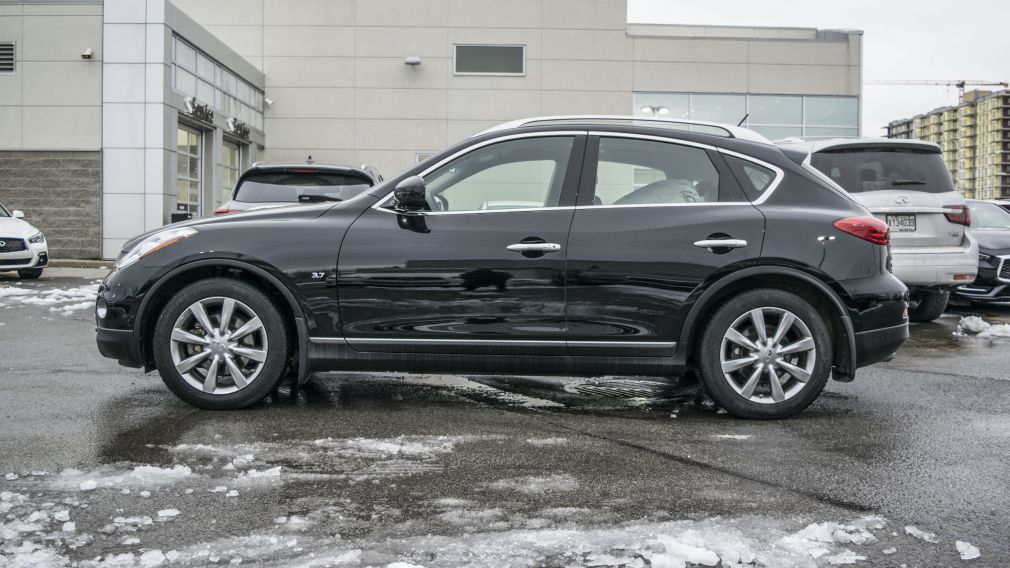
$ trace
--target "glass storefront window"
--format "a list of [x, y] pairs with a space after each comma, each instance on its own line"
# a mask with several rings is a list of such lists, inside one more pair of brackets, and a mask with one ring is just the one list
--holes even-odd
[[803, 137], [803, 130], [802, 126], [774, 126], [752, 125], [748, 127], [772, 141], [793, 137]]
[[691, 99], [691, 109], [690, 118], [694, 120], [733, 124], [738, 124], [746, 115], [746, 95], [696, 94], [692, 94]]
[[751, 95], [748, 100], [749, 124], [784, 125], [802, 124], [803, 118], [803, 98], [799, 96], [777, 96]]
[[681, 119], [689, 119], [690, 110], [689, 94], [643, 93], [635, 95], [635, 115], [644, 116], [654, 116], [662, 118]]
[[805, 121], [807, 125], [826, 126], [855, 126], [858, 121], [858, 102], [856, 98], [848, 97], [805, 97]]
[[201, 157], [202, 153], [202, 133], [194, 129], [180, 125], [177, 131], [177, 153], [178, 157], [177, 180], [177, 200], [176, 211], [189, 213], [196, 217], [200, 216], [200, 199], [202, 183]]
[[858, 128], [830, 127], [806, 127], [805, 132], [805, 136], [810, 137], [858, 137]]
[[182, 95], [195, 98], [198, 102], [208, 105], [223, 116], [237, 118], [253, 128], [262, 129], [263, 93], [179, 37], [173, 37], [174, 89]]
[[240, 159], [241, 151], [239, 145], [228, 141], [224, 141], [222, 148], [220, 168], [221, 174], [221, 183], [217, 200], [215, 206], [221, 205], [229, 200], [238, 178], [240, 166]]

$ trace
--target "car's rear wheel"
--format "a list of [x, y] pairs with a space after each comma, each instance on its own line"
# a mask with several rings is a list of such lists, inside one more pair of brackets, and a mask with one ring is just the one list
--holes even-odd
[[43, 273], [43, 269], [39, 268], [32, 268], [30, 269], [24, 269], [18, 270], [18, 274], [20, 279], [27, 280], [36, 279], [40, 278]]
[[289, 352], [289, 332], [280, 312], [267, 296], [253, 286], [232, 279], [210, 279], [195, 283], [185, 288], [170, 300], [163, 310], [156, 325], [153, 349], [156, 366], [166, 385], [182, 400], [197, 407], [208, 409], [235, 409], [247, 407], [260, 401], [274, 388], [282, 376]]
[[910, 321], [915, 322], [932, 322], [942, 315], [946, 311], [950, 296], [950, 292], [946, 291], [931, 289], [920, 289], [915, 291], [911, 294], [909, 314]]
[[789, 417], [805, 409], [822, 391], [830, 375], [831, 365], [830, 332], [821, 314], [809, 303], [795, 294], [777, 289], [757, 289], [734, 296], [716, 310], [703, 334], [697, 358], [705, 387], [716, 402], [732, 415], [745, 418], [772, 419]]

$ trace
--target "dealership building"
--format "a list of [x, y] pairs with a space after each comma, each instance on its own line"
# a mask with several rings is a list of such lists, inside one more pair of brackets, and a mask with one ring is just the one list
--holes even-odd
[[520, 117], [571, 114], [635, 114], [744, 124], [774, 139], [796, 136], [854, 136], [859, 134], [862, 42], [860, 31], [628, 23], [626, 0], [171, 0], [0, 0], [0, 203], [23, 210], [47, 235], [54, 258], [114, 258], [127, 238], [184, 216], [207, 216], [225, 200], [239, 173], [255, 161], [298, 161], [375, 166], [387, 177], [488, 126]]

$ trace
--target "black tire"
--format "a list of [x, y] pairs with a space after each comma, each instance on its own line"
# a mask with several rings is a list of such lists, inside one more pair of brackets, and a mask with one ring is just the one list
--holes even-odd
[[[290, 351], [290, 331], [281, 313], [268, 296], [253, 286], [236, 280], [224, 278], [215, 278], [196, 282], [186, 287], [172, 297], [162, 311], [156, 324], [153, 342], [153, 353], [156, 366], [166, 386], [177, 396], [184, 401], [199, 408], [214, 410], [228, 410], [245, 408], [261, 401], [272, 391], [283, 376]], [[177, 369], [172, 357], [173, 349], [172, 336], [177, 320], [198, 301], [213, 298], [230, 298], [243, 304], [259, 317], [266, 340], [266, 356], [256, 377], [244, 387], [234, 392], [222, 394], [207, 393], [190, 384]], [[255, 364], [252, 360], [244, 360], [246, 365]], [[222, 372], [225, 381], [231, 380]], [[206, 370], [201, 367], [206, 377]]]
[[[742, 418], [757, 419], [778, 419], [790, 417], [802, 411], [814, 401], [822, 391], [830, 375], [832, 364], [831, 333], [823, 317], [809, 302], [794, 294], [780, 289], [765, 288], [744, 292], [730, 298], [711, 315], [696, 352], [696, 359], [704, 386], [712, 398], [731, 415]], [[759, 372], [756, 364], [727, 374], [746, 392], [747, 379], [755, 375], [759, 377], [749, 399], [732, 387], [723, 371], [721, 355], [724, 349], [747, 353], [730, 357], [729, 361], [747, 358], [751, 352], [728, 340], [724, 345], [724, 339], [733, 325], [750, 325], [756, 334], [757, 327], [747, 314], [759, 308], [765, 309], [771, 317], [779, 316], [780, 320], [765, 319], [766, 336], [772, 337], [787, 312], [803, 323], [790, 325], [780, 345], [791, 345], [808, 337], [813, 341], [812, 361], [809, 350], [776, 359], [786, 359], [790, 365], [809, 367], [809, 378], [803, 383], [779, 368], [775, 372], [786, 378], [782, 385], [788, 397], [776, 403], [771, 392], [771, 379], [769, 373]], [[754, 402], [755, 397], [768, 402]]]
[[946, 311], [950, 296], [950, 291], [928, 290], [918, 290], [912, 293], [912, 302], [913, 307], [909, 310], [909, 319], [913, 322], [932, 322], [942, 315]]
[[18, 270], [18, 274], [20, 279], [27, 280], [31, 280], [40, 278], [43, 273], [44, 269], [40, 268], [30, 268], [28, 269], [24, 269]]

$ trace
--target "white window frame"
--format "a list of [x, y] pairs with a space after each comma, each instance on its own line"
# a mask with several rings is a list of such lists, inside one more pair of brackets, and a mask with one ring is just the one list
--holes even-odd
[[[488, 76], [511, 77], [522, 77], [526, 75], [526, 64], [527, 60], [526, 53], [526, 44], [502, 44], [480, 43], [453, 43], [453, 76]], [[522, 71], [518, 73], [475, 72], [457, 72], [457, 55], [459, 47], [517, 47], [522, 49]]]

